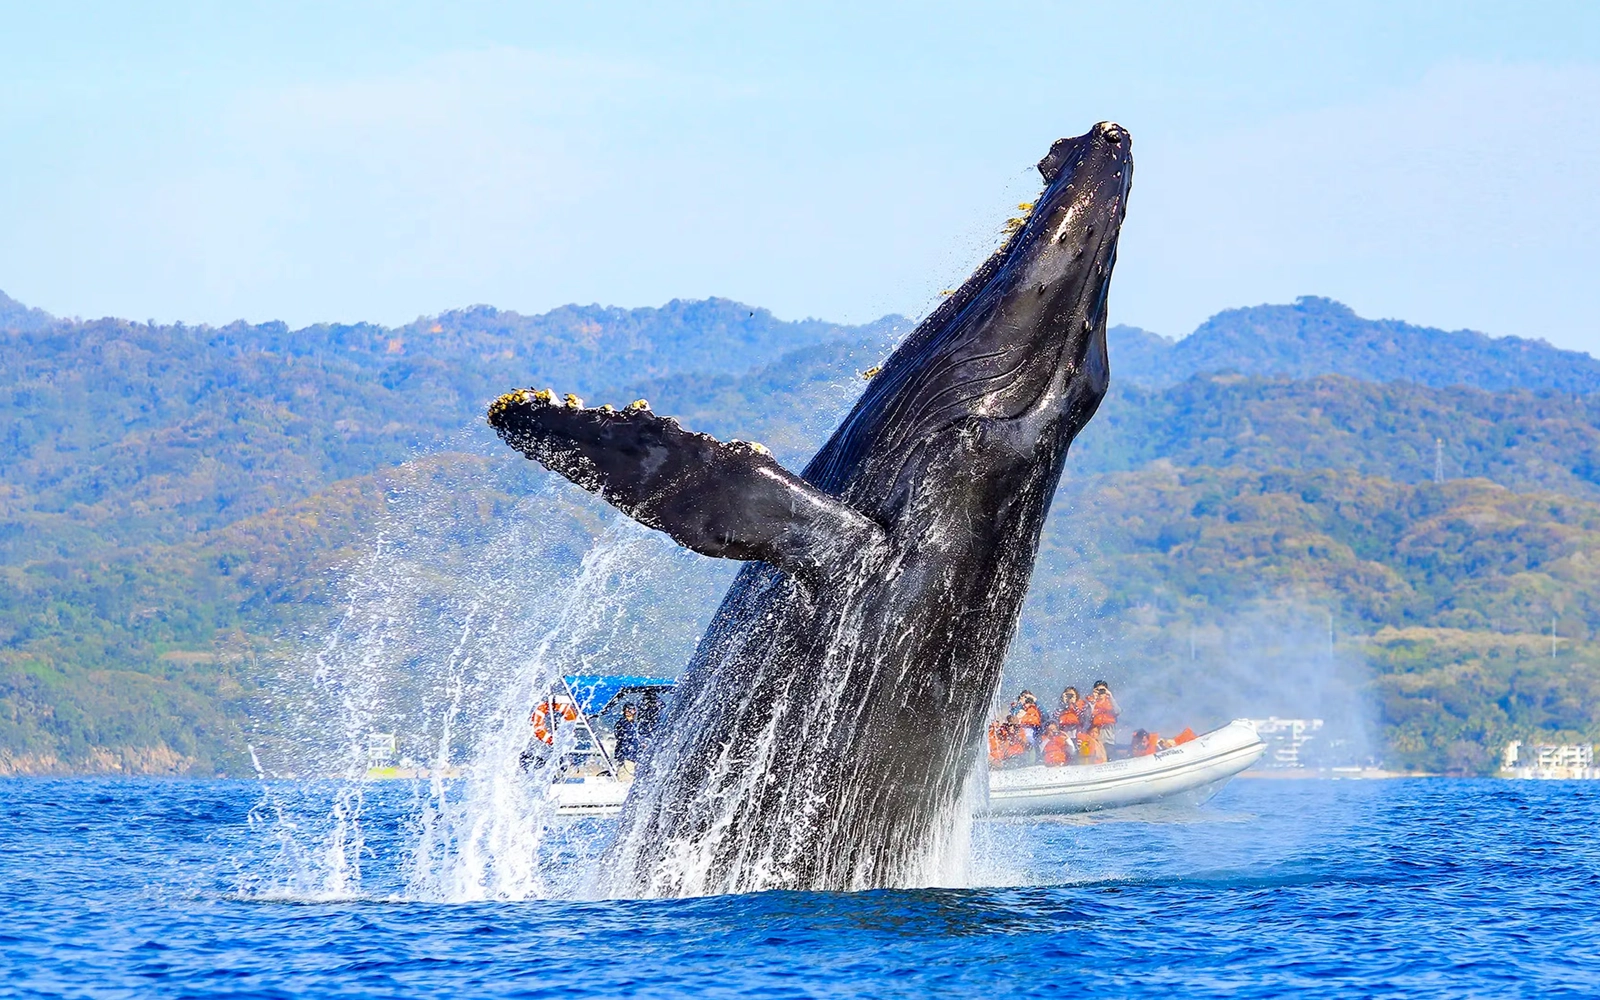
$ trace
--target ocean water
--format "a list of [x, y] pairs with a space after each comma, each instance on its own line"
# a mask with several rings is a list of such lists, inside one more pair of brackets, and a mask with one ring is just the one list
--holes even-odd
[[516, 996], [567, 997], [664, 996], [1433, 997], [1600, 996], [1600, 783], [1443, 780], [1339, 781], [1238, 780], [1206, 807], [1050, 823], [980, 824], [974, 835], [972, 887], [838, 894], [775, 893], [682, 900], [432, 902], [408, 890], [403, 850], [414, 836], [416, 793], [395, 782], [366, 790], [358, 873], [299, 885], [279, 820], [263, 813], [264, 788], [251, 782], [0, 780], [0, 996]]

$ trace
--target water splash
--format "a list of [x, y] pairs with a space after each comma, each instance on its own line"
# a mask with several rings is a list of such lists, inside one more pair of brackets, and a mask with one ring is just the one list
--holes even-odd
[[557, 822], [555, 790], [562, 746], [530, 766], [520, 759], [529, 742], [529, 709], [575, 662], [618, 626], [639, 576], [635, 568], [654, 545], [639, 532], [619, 525], [584, 556], [577, 579], [564, 591], [555, 620], [544, 630], [536, 649], [503, 680], [460, 780], [444, 778], [450, 729], [447, 724], [416, 828], [417, 840], [410, 862], [409, 895], [413, 898], [458, 902], [492, 899], [515, 900], [584, 894], [593, 881], [589, 869], [599, 845], [591, 830]]
[[[694, 601], [721, 590], [715, 573], [650, 533], [564, 488], [506, 489], [503, 469], [479, 464], [446, 476], [414, 475], [389, 491], [388, 508], [365, 554], [347, 570], [339, 586], [341, 602], [323, 638], [305, 655], [285, 661], [277, 686], [278, 715], [258, 733], [251, 752], [262, 779], [262, 797], [249, 818], [264, 847], [239, 880], [243, 893], [304, 899], [373, 896], [450, 901], [585, 895], [599, 838], [593, 825], [556, 824], [552, 785], [557, 754], [526, 767], [520, 762], [531, 738], [529, 711], [564, 672], [675, 672], [709, 610]], [[404, 822], [374, 828], [369, 807], [371, 796], [409, 796]], [[392, 735], [396, 760], [374, 760], [373, 742], [386, 747]], [[378, 780], [377, 763], [403, 780]]]

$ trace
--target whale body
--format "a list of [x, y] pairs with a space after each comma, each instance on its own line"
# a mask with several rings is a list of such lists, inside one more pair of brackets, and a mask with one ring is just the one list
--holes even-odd
[[507, 443], [697, 553], [745, 561], [678, 684], [668, 730], [643, 763], [622, 814], [609, 860], [618, 893], [680, 895], [778, 889], [847, 890], [928, 883], [961, 828], [961, 798], [980, 756], [988, 711], [1026, 591], [1041, 533], [1071, 442], [1095, 412], [1108, 387], [1107, 296], [1131, 180], [1131, 137], [1115, 123], [1102, 122], [1083, 135], [1057, 141], [1038, 166], [1046, 186], [1007, 241], [893, 351], [834, 434], [799, 475], [784, 469], [761, 446], [693, 433], [641, 403], [617, 411], [530, 389], [506, 394], [491, 405], [488, 420]]

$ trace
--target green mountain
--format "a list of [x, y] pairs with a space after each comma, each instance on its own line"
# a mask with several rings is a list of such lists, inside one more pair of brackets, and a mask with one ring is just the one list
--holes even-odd
[[1330, 299], [1306, 296], [1289, 305], [1267, 305], [1223, 311], [1177, 342], [1132, 327], [1119, 328], [1111, 335], [1114, 348], [1128, 347], [1125, 362], [1115, 363], [1114, 376], [1151, 387], [1169, 385], [1199, 374], [1221, 372], [1306, 378], [1329, 373], [1372, 381], [1406, 381], [1435, 387], [1468, 386], [1494, 391], [1548, 389], [1571, 393], [1600, 392], [1600, 361], [1580, 352], [1560, 350], [1543, 341], [1511, 337], [1493, 338], [1470, 330], [1446, 331], [1394, 321], [1359, 318], [1350, 308]]
[[[433, 672], [456, 655], [445, 639], [495, 607], [510, 651], [550, 612], [596, 540], [641, 548], [628, 569], [632, 597], [564, 655], [616, 655], [671, 671], [686, 658], [730, 569], [633, 535], [601, 504], [501, 449], [481, 421], [483, 402], [511, 385], [545, 385], [619, 403], [640, 395], [697, 430], [766, 442], [792, 467], [806, 459], [860, 392], [861, 377], [907, 325], [893, 316], [867, 327], [787, 322], [729, 300], [671, 303], [658, 311], [568, 307], [534, 318], [477, 307], [401, 327], [237, 325], [217, 328], [64, 321], [1, 299], [0, 406], [9, 461], [0, 467], [0, 771], [240, 772], [249, 742], [270, 753], [272, 720], [309, 703], [338, 641], [364, 613], [405, 630], [405, 642], [370, 640], [389, 651], [371, 717], [403, 731], [409, 706], [438, 706]], [[1234, 715], [1323, 713], [1347, 738], [1342, 752], [1408, 766], [1482, 771], [1496, 742], [1513, 735], [1600, 736], [1600, 612], [1589, 598], [1600, 486], [1600, 396], [1586, 394], [1594, 360], [1543, 345], [1361, 320], [1334, 302], [1309, 300], [1223, 314], [1177, 345], [1124, 326], [1113, 334], [1114, 389], [1073, 451], [1008, 670], [1017, 682], [1042, 687], [1104, 673], [1159, 727], [1212, 723]], [[500, 589], [462, 603], [489, 579]]]
[[1488, 391], [1459, 387], [1439, 389], [1407, 382], [1374, 383], [1337, 375], [1300, 379], [1217, 375], [1197, 377], [1161, 390], [1118, 384], [1075, 448], [1075, 471], [1127, 471], [1162, 459], [1176, 464], [1259, 469], [1345, 469], [1411, 483], [1443, 478], [1486, 478], [1519, 490], [1542, 490], [1600, 499], [1600, 395], [1576, 396], [1549, 390]]
[[0, 411], [6, 414], [4, 441], [10, 460], [0, 470], [0, 557], [11, 562], [155, 538], [170, 542], [309, 495], [323, 486], [441, 448], [466, 446], [487, 401], [510, 386], [549, 383], [568, 391], [620, 386], [687, 370], [708, 373], [740, 373], [802, 348], [843, 340], [883, 342], [905, 323], [891, 316], [869, 327], [842, 327], [811, 320], [791, 324], [737, 303], [715, 299], [640, 311], [570, 306], [533, 318], [481, 307], [418, 321], [408, 327], [322, 326], [293, 331], [278, 323], [218, 328], [143, 325], [116, 320], [22, 326], [0, 333]]

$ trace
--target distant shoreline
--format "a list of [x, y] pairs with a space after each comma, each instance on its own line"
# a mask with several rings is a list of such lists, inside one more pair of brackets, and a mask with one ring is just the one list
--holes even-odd
[[1377, 768], [1343, 769], [1283, 768], [1279, 769], [1249, 769], [1237, 775], [1236, 779], [1299, 780], [1383, 780], [1409, 778], [1480, 777], [1472, 775], [1446, 775], [1434, 772], [1415, 772], [1391, 771]]

